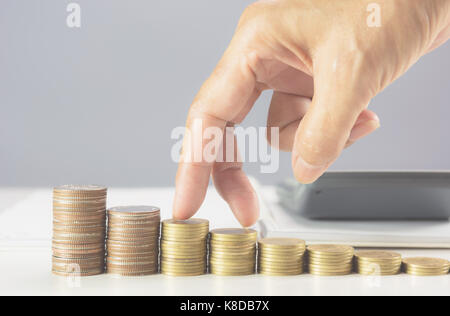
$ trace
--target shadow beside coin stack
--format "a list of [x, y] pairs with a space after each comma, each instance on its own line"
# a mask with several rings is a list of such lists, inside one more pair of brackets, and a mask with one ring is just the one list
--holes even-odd
[[108, 209], [107, 255], [106, 262], [107, 273], [125, 276], [141, 276], [153, 274], [158, 272], [159, 243], [160, 225], [160, 209], [152, 206], [122, 206]]
[[161, 230], [161, 250], [160, 267], [163, 274], [174, 276], [195, 276], [207, 273], [207, 241], [209, 230], [209, 220], [200, 219], [178, 220], [170, 219], [162, 221]]
[[105, 247], [106, 201], [107, 190], [105, 187], [85, 185], [87, 186], [64, 185], [53, 189], [53, 208], [52, 273], [59, 275], [89, 276], [104, 273], [105, 257]]
[[254, 274], [256, 265], [256, 249], [257, 233], [255, 230], [249, 229], [230, 228], [228, 229], [215, 229], [210, 232], [209, 266], [210, 272], [217, 275], [233, 276]]

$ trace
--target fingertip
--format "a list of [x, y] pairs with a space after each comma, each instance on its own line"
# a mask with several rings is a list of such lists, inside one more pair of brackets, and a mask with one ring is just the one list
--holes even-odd
[[[247, 228], [252, 226], [256, 223], [259, 218], [260, 213], [259, 208], [259, 203], [258, 198], [255, 192], [245, 193], [245, 201], [240, 202], [238, 201], [232, 204], [230, 203], [229, 205], [242, 227]], [[242, 209], [242, 206], [245, 206], [245, 209]]]
[[351, 132], [348, 140], [349, 142], [354, 143], [359, 140], [372, 133], [380, 127], [380, 121], [378, 120], [371, 120], [358, 124], [354, 126]]
[[307, 162], [302, 158], [299, 153], [294, 159], [293, 164], [293, 169], [295, 177], [300, 183], [305, 184], [309, 184], [314, 182], [327, 170], [327, 165], [323, 165], [319, 166], [313, 165]]
[[193, 210], [192, 206], [188, 206], [182, 198], [181, 199], [178, 192], [177, 192], [174, 199], [173, 206], [172, 215], [174, 219], [181, 220], [185, 220], [190, 218], [195, 212], [195, 210]]

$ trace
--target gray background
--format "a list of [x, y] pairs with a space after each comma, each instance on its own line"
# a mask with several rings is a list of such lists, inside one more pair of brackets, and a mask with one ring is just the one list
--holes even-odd
[[[174, 142], [169, 136], [173, 128], [183, 125], [188, 107], [199, 87], [211, 72], [230, 39], [241, 12], [252, 1], [234, 0], [183, 0], [171, 1], [79, 0], [82, 10], [82, 29], [69, 29], [66, 25], [66, 5], [71, 1], [55, 0], [1, 0], [0, 8], [0, 186], [46, 186], [65, 183], [98, 183], [110, 186], [164, 186], [173, 184], [176, 166], [170, 159], [170, 149]], [[450, 169], [449, 122], [450, 44], [425, 57], [403, 77], [375, 99], [370, 107], [381, 117], [382, 128], [344, 153], [332, 168], [341, 170], [360, 169]], [[291, 175], [290, 155], [282, 154], [280, 171], [274, 175], [261, 175], [257, 164], [246, 165], [247, 170], [265, 183], [273, 183]], [[264, 126], [271, 94], [266, 92], [243, 125]]]

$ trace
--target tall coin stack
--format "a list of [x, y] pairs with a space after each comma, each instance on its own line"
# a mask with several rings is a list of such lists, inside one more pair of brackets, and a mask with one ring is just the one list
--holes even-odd
[[265, 238], [258, 241], [258, 270], [260, 274], [281, 276], [288, 275], [295, 275], [302, 274], [304, 270], [304, 255], [306, 250], [306, 246], [303, 240], [292, 238]]
[[312, 245], [307, 247], [309, 261], [308, 266], [310, 274], [322, 276], [338, 276], [351, 274], [353, 266], [354, 248], [349, 246], [339, 245]]
[[404, 269], [407, 274], [418, 276], [435, 276], [446, 275], [449, 273], [450, 263], [448, 260], [436, 258], [430, 258], [418, 257], [416, 258], [407, 258], [403, 260]]
[[256, 258], [256, 251], [257, 231], [250, 229], [232, 229], [215, 229], [210, 232], [210, 241], [209, 264], [210, 272], [217, 275], [228, 275], [233, 276], [255, 274]]
[[401, 270], [402, 262], [402, 256], [399, 254], [394, 252], [369, 250], [367, 251], [360, 251], [355, 254], [355, 271], [360, 274], [365, 275], [380, 275], [385, 276], [398, 274]]
[[152, 206], [121, 206], [108, 209], [107, 255], [106, 262], [107, 273], [125, 276], [141, 276], [153, 274], [158, 272], [159, 243], [160, 223], [160, 209]]
[[88, 276], [104, 273], [105, 257], [105, 244], [106, 204], [107, 188], [98, 186], [88, 185], [66, 185], [54, 188], [53, 195], [53, 235], [52, 248], [53, 252], [52, 261], [52, 270], [54, 274], [61, 275], [71, 275]]
[[178, 220], [171, 219], [162, 221], [161, 242], [161, 273], [174, 276], [192, 276], [205, 274], [207, 270], [207, 241], [209, 229], [209, 220], [200, 219]]

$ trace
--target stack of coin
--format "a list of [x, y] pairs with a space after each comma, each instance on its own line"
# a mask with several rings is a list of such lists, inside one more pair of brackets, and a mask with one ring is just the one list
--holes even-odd
[[257, 231], [250, 229], [234, 229], [215, 229], [210, 232], [210, 246], [209, 267], [211, 273], [219, 275], [247, 275], [255, 273], [256, 257], [256, 251]]
[[153, 274], [158, 272], [159, 243], [160, 223], [160, 209], [152, 206], [121, 206], [108, 209], [107, 255], [106, 262], [107, 273], [125, 276], [141, 276]]
[[407, 274], [418, 276], [434, 276], [445, 275], [449, 273], [450, 263], [448, 260], [435, 258], [427, 258], [419, 257], [417, 258], [407, 258], [403, 260], [404, 270]]
[[192, 276], [205, 274], [207, 269], [207, 241], [209, 229], [209, 220], [200, 219], [178, 220], [171, 219], [162, 221], [161, 244], [161, 273], [173, 276]]
[[355, 258], [355, 271], [360, 274], [367, 275], [394, 275], [398, 274], [401, 270], [402, 258], [400, 254], [394, 252], [382, 251], [374, 251], [369, 250], [367, 251], [360, 251], [356, 253]]
[[309, 272], [314, 275], [325, 276], [334, 276], [351, 274], [353, 265], [354, 248], [343, 245], [313, 245], [307, 247], [309, 263], [308, 264]]
[[306, 246], [303, 240], [292, 238], [263, 238], [258, 243], [258, 269], [259, 273], [267, 275], [297, 275], [303, 273], [304, 261], [304, 255], [306, 250]]
[[52, 248], [53, 252], [52, 263], [52, 270], [54, 274], [61, 275], [71, 275], [88, 276], [104, 273], [105, 257], [105, 236], [106, 214], [106, 204], [107, 188], [98, 186], [88, 185], [65, 185], [54, 188], [53, 207], [53, 237]]

